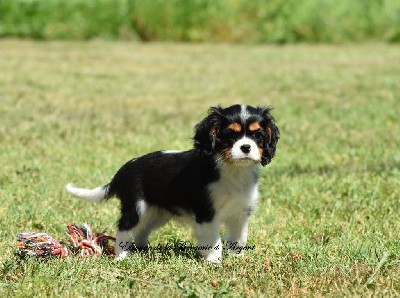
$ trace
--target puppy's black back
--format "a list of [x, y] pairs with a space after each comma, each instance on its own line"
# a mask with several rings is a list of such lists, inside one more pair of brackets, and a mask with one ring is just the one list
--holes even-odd
[[109, 186], [109, 196], [115, 195], [121, 199], [122, 214], [133, 211], [136, 207], [137, 200], [144, 200], [147, 204], [157, 206], [169, 211], [175, 214], [179, 214], [182, 210], [188, 211], [194, 214], [197, 222], [210, 221], [213, 217], [214, 213], [207, 189], [207, 185], [219, 179], [219, 173], [213, 158], [197, 150], [189, 150], [189, 151], [169, 153], [160, 151], [148, 154], [128, 162], [116, 173]]

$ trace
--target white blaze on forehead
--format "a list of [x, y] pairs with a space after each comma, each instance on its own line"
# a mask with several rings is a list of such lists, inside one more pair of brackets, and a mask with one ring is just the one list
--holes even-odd
[[241, 105], [241, 109], [240, 116], [243, 123], [245, 123], [248, 118], [250, 117], [250, 113], [248, 112], [247, 107], [246, 105]]
[[[260, 151], [255, 141], [245, 136], [244, 136], [233, 144], [231, 152], [231, 156], [233, 160], [246, 159], [250, 159], [255, 161], [259, 161], [261, 160], [261, 156]], [[241, 148], [244, 145], [248, 145], [250, 146], [250, 150], [248, 153], [244, 153]]]

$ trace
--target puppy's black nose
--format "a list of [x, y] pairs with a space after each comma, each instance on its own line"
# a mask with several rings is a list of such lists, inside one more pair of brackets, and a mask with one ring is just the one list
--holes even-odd
[[250, 152], [251, 148], [251, 146], [247, 144], [245, 144], [240, 147], [240, 148], [243, 153], [248, 154]]

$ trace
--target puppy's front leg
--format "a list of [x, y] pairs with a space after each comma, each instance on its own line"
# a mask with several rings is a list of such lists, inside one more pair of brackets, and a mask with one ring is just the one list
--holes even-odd
[[222, 245], [219, 233], [219, 222], [216, 220], [214, 220], [209, 223], [203, 223], [199, 224], [197, 222], [194, 227], [195, 231], [195, 235], [197, 239], [198, 243], [198, 250], [205, 260], [209, 262], [218, 263], [222, 262]]
[[231, 253], [238, 256], [243, 256], [244, 252], [243, 248], [246, 244], [248, 235], [248, 223], [249, 215], [245, 214], [237, 217], [231, 217], [225, 222], [228, 232], [228, 239], [226, 243], [225, 248]]

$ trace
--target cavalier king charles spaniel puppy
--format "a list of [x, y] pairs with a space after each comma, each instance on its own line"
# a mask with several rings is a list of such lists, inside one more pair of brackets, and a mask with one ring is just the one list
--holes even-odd
[[[227, 243], [232, 243], [237, 247], [245, 247], [248, 235], [248, 221], [258, 198], [258, 189], [257, 185], [259, 164], [265, 166], [270, 163], [275, 154], [280, 132], [270, 112], [271, 108], [255, 107], [244, 105], [234, 105], [227, 108], [217, 107], [210, 108], [208, 116], [195, 126], [194, 148], [187, 151], [158, 151], [130, 160], [118, 170], [110, 183], [93, 189], [76, 188], [69, 184], [65, 187], [73, 196], [94, 202], [98, 202], [116, 196], [121, 200], [121, 216], [119, 220], [115, 249], [117, 259], [126, 258], [131, 243], [138, 248], [148, 248], [148, 240], [151, 232], [167, 223], [172, 218], [181, 219], [193, 227], [200, 253], [208, 262], [221, 262], [223, 245], [220, 236], [220, 225], [224, 224], [228, 232]], [[238, 254], [238, 250], [231, 247], [230, 252]]]

